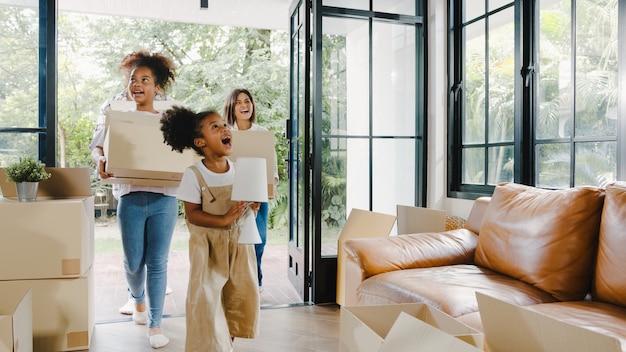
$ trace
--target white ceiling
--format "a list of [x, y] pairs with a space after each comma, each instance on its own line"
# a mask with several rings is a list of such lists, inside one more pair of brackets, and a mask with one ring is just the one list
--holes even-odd
[[[256, 28], [285, 30], [289, 30], [289, 10], [292, 0], [208, 0], [208, 9], [200, 9], [200, 0], [57, 0], [59, 10], [84, 13], [145, 18], [181, 22]], [[20, 6], [37, 6], [38, 0], [0, 0], [0, 5], [4, 4]]]

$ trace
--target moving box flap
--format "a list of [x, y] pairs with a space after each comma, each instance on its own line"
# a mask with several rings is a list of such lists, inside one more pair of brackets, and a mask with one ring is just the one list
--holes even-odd
[[416, 352], [420, 351], [439, 352], [480, 352], [481, 350], [440, 329], [402, 311], [389, 331], [378, 352]]
[[485, 336], [485, 341], [488, 351], [493, 352], [593, 352], [597, 351], [610, 352], [622, 352], [621, 347], [618, 339], [535, 312], [500, 300], [481, 293], [476, 292], [482, 322]]
[[397, 205], [397, 235], [430, 232], [441, 232], [445, 231], [446, 217], [445, 211], [427, 208], [401, 205]]
[[[110, 105], [111, 110], [122, 111], [136, 110], [136, 101], [127, 101], [121, 100], [119, 101], [110, 101], [109, 105]], [[164, 111], [170, 108], [175, 105], [181, 105], [180, 101], [170, 100], [166, 100], [164, 101], [154, 101], [153, 104], [154, 109], [158, 111]]]
[[[52, 174], [50, 178], [39, 183], [37, 196], [42, 198], [55, 199], [78, 197], [85, 197], [92, 196], [90, 173], [90, 169], [86, 168], [56, 168], [50, 167], [45, 169]], [[17, 192], [15, 183], [7, 181], [6, 170], [0, 167], [0, 187], [2, 194], [5, 198], [13, 198], [17, 199]]]

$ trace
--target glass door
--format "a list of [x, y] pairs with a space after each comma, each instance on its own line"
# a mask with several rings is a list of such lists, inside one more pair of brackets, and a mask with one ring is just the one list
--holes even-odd
[[288, 161], [290, 210], [288, 253], [288, 277], [305, 303], [310, 301], [310, 250], [311, 202], [311, 176], [310, 157], [311, 153], [310, 140], [311, 136], [308, 132], [311, 124], [310, 119], [310, 76], [309, 72], [310, 60], [309, 52], [310, 24], [310, 1], [297, 0], [291, 6], [291, 22], [290, 26], [291, 34], [290, 114], [286, 129], [289, 146]]
[[[336, 302], [338, 238], [351, 210], [357, 209], [395, 214], [397, 204], [416, 206], [425, 205], [424, 178], [425, 139], [424, 88], [424, 33], [421, 0], [380, 1], [370, 0], [340, 1], [318, 0], [312, 2], [310, 12], [303, 3], [292, 14], [292, 73], [290, 135], [291, 219], [290, 270], [305, 269], [298, 285], [303, 282], [305, 294], [310, 284], [310, 300], [315, 303]], [[294, 258], [302, 253], [301, 263]]]

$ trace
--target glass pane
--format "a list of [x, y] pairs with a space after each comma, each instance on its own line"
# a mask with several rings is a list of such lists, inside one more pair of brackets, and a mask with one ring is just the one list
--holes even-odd
[[493, 11], [499, 8], [508, 4], [512, 4], [513, 2], [514, 1], [506, 0], [488, 0], [489, 4], [489, 11]]
[[467, 22], [480, 16], [484, 16], [486, 12], [485, 9], [485, 0], [464, 0], [463, 5], [465, 10], [465, 14], [463, 22]]
[[[539, 60], [540, 66], [537, 71], [538, 85], [538, 122], [536, 128], [538, 139], [572, 137], [572, 100], [571, 95], [573, 83], [571, 73], [571, 9], [569, 1], [559, 1], [549, 0], [543, 2], [540, 10], [539, 51]], [[551, 6], [544, 5], [546, 3]]]
[[489, 161], [488, 166], [489, 168], [488, 185], [496, 185], [502, 182], [514, 182], [514, 150], [513, 146], [503, 146], [501, 147], [493, 147], [488, 149], [489, 156], [488, 154]]
[[586, 185], [603, 187], [616, 180], [617, 168], [616, 142], [592, 142], [590, 143], [578, 143], [575, 147], [575, 182], [574, 186], [581, 186]]
[[576, 4], [576, 100], [576, 136], [614, 136], [616, 132], [618, 89], [618, 45], [620, 41], [618, 37], [617, 1], [578, 0]]
[[364, 10], [369, 10], [369, 0], [323, 0], [322, 3], [323, 6], [328, 6], [344, 8]]
[[464, 85], [465, 113], [463, 117], [463, 144], [480, 143], [485, 143], [485, 92], [486, 88], [485, 79], [485, 25], [485, 21], [482, 20], [465, 27], [465, 41], [464, 46], [465, 52], [464, 73], [465, 71]]
[[516, 71], [515, 64], [514, 11], [512, 7], [489, 17], [489, 73], [488, 99], [489, 103], [488, 121], [489, 143], [511, 141], [514, 137], [514, 94], [515, 90], [514, 77]]
[[373, 0], [373, 11], [390, 13], [408, 15], [413, 16], [417, 15], [415, 6], [416, 0]]
[[354, 208], [369, 210], [369, 163], [370, 157], [367, 139], [322, 138], [322, 181], [323, 189], [321, 198], [322, 239], [323, 243], [329, 243], [334, 245], [322, 245], [322, 255], [336, 255], [338, 237], [349, 213]]
[[537, 177], [536, 184], [538, 187], [559, 189], [570, 187], [570, 168], [571, 164], [570, 159], [570, 143], [562, 143], [560, 144], [542, 144], [537, 146]]
[[[38, 74], [39, 40], [39, 18], [37, 1], [27, 1], [18, 7], [14, 7], [0, 4], [0, 62], [2, 66], [2, 84], [0, 88], [0, 127], [13, 127], [34, 128], [38, 127], [38, 96], [39, 78]], [[0, 145], [0, 153], [4, 153], [3, 150], [11, 146]], [[35, 158], [39, 154], [34, 153]]]
[[322, 84], [323, 108], [322, 115], [324, 133], [336, 135], [369, 135], [369, 105], [368, 101], [369, 93], [369, 58], [368, 21], [359, 20], [328, 18], [323, 18], [322, 57]]
[[382, 23], [373, 23], [373, 57], [372, 61], [373, 77], [373, 136], [408, 136], [415, 135], [416, 107], [415, 46], [415, 27], [411, 26]]
[[38, 160], [38, 135], [30, 133], [0, 133], [0, 167], [7, 167], [8, 165], [18, 161], [19, 157], [24, 156], [30, 156]]
[[485, 149], [483, 148], [464, 148], [462, 158], [463, 158], [462, 183], [467, 184], [472, 184], [483, 185], [485, 181], [485, 153], [484, 155]]
[[416, 160], [415, 153], [416, 148], [414, 139], [374, 139], [373, 146], [372, 166], [373, 174], [372, 179], [373, 191], [373, 211], [389, 214], [395, 214], [397, 204], [404, 204], [415, 205], [416, 166], [415, 164]]

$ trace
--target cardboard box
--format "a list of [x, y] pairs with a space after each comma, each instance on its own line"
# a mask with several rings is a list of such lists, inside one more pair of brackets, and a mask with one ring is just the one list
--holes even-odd
[[160, 129], [160, 117], [134, 112], [127, 112], [111, 110], [107, 119], [107, 130], [103, 147], [105, 157], [107, 158], [106, 171], [112, 173], [115, 177], [102, 180], [107, 183], [125, 183], [139, 185], [151, 185], [177, 187], [186, 168], [201, 158], [192, 150], [186, 150], [182, 153], [171, 150], [171, 147], [164, 143], [162, 133]]
[[[0, 220], [2, 234], [0, 238], [0, 280], [15, 280], [80, 277], [85, 274], [94, 262], [94, 200], [91, 189], [88, 169], [47, 168], [53, 174], [51, 178], [40, 183], [36, 202], [17, 202], [14, 182], [1, 184], [4, 197], [0, 199]], [[4, 170], [0, 170], [0, 180], [5, 180]]]
[[[120, 100], [118, 101], [110, 101], [109, 103], [111, 110], [124, 111], [135, 110], [137, 106], [136, 102], [131, 100]], [[180, 101], [170, 100], [154, 100], [153, 105], [154, 109], [158, 111], [164, 111], [170, 108], [175, 105], [181, 105]]]
[[354, 305], [357, 303], [351, 301], [351, 298], [346, 299], [346, 282], [345, 271], [346, 253], [343, 248], [344, 244], [347, 240], [357, 238], [388, 237], [393, 227], [397, 216], [353, 208], [350, 212], [338, 238], [337, 259], [336, 303], [340, 305]]
[[620, 341], [616, 338], [609, 336], [547, 316], [520, 306], [514, 305], [476, 291], [479, 309], [485, 337], [485, 350], [491, 352], [553, 352], [557, 351], [578, 352], [622, 352]]
[[88, 349], [93, 335], [95, 306], [94, 305], [94, 298], [93, 268], [85, 277], [66, 279], [24, 280], [0, 281], [0, 291], [2, 295], [18, 293], [30, 289], [32, 293], [32, 323], [33, 351], [78, 351]]
[[[420, 303], [408, 304], [341, 307], [340, 318], [340, 342], [339, 351], [348, 352], [435, 351], [460, 351], [476, 352], [482, 350], [483, 342], [483, 335], [479, 332], [436, 309], [426, 304]], [[415, 349], [419, 346], [438, 346], [443, 349]]]
[[271, 199], [275, 198], [276, 191], [274, 181], [274, 173], [276, 166], [276, 157], [274, 135], [272, 131], [248, 131], [232, 130], [232, 149], [229, 159], [235, 162], [238, 157], [257, 157], [266, 159], [267, 163], [267, 167], [268, 197]]
[[7, 292], [0, 291], [1, 300], [0, 301], [0, 352], [31, 352], [33, 348], [32, 321], [32, 294], [30, 289], [24, 289]]
[[441, 232], [445, 231], [446, 217], [445, 211], [428, 208], [401, 205], [397, 205], [397, 235], [431, 232]]

